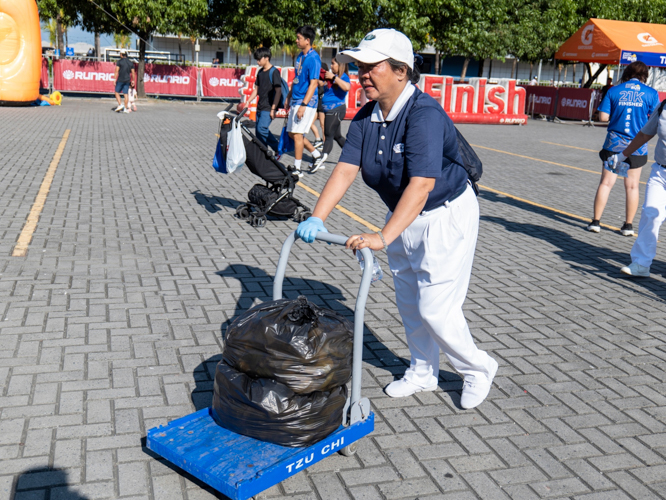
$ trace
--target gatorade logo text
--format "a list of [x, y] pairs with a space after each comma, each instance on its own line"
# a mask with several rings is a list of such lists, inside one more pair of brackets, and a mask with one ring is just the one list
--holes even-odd
[[649, 33], [645, 32], [646, 33], [641, 33], [637, 35], [638, 40], [641, 42], [643, 47], [660, 45], [664, 45], [659, 42]]
[[591, 45], [593, 41], [593, 37], [594, 25], [588, 25], [583, 28], [581, 35], [581, 40], [584, 45]]

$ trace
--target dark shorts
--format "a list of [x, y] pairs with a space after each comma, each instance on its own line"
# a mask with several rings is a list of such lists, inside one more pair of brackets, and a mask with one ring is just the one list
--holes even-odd
[[[630, 164], [630, 169], [634, 169], [643, 167], [647, 163], [648, 159], [648, 155], [631, 155], [626, 162]], [[599, 152], [599, 156], [603, 162], [607, 161], [610, 157], [618, 153], [613, 152], [608, 150], [603, 149]]]
[[130, 83], [128, 82], [117, 82], [115, 88], [115, 92], [121, 94], [127, 94], [129, 90]]

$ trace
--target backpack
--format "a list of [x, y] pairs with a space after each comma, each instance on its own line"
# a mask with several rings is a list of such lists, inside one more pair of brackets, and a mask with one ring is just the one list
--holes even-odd
[[482, 175], [483, 169], [482, 162], [474, 150], [454, 124], [457, 136], [457, 142], [460, 155], [462, 159], [462, 164], [454, 159], [446, 155], [443, 156], [452, 163], [458, 164], [464, 168], [467, 174], [477, 197], [479, 193], [479, 189], [477, 184]]
[[[479, 189], [477, 184], [482, 175], [483, 169], [482, 162], [474, 150], [461, 133], [455, 126], [459, 151], [460, 155], [463, 161], [462, 167], [465, 169], [472, 184], [475, 193], [478, 197]], [[453, 159], [446, 157], [452, 162], [457, 163]]]
[[[280, 78], [281, 80], [281, 95], [276, 109], [283, 109], [284, 105], [285, 99], [289, 92], [289, 87], [287, 83], [284, 78]], [[269, 71], [269, 80], [273, 83], [273, 72], [278, 70], [274, 65]]]

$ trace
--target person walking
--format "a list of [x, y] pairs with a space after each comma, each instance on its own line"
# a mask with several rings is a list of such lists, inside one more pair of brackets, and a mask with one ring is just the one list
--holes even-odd
[[301, 51], [295, 62], [295, 76], [289, 93], [285, 101], [285, 105], [289, 110], [287, 125], [287, 131], [294, 141], [294, 166], [299, 176], [302, 177], [301, 167], [303, 151], [305, 148], [316, 160], [321, 155], [304, 135], [310, 130], [316, 114], [318, 99], [317, 90], [321, 65], [319, 54], [311, 47], [315, 37], [315, 30], [309, 26], [300, 26], [296, 31], [296, 45]]
[[655, 150], [655, 158], [646, 187], [645, 197], [638, 229], [638, 235], [630, 252], [631, 262], [628, 266], [621, 268], [621, 272], [633, 277], [649, 277], [651, 263], [655, 259], [660, 227], [666, 218], [666, 116], [664, 112], [664, 101], [656, 112], [652, 114], [649, 120], [632, 141], [621, 153], [612, 156], [608, 161], [613, 164], [618, 164], [623, 161], [645, 145], [653, 136], [658, 135], [658, 139]]
[[327, 232], [323, 222], [349, 189], [360, 169], [364, 182], [377, 192], [388, 208], [384, 228], [377, 232], [351, 235], [345, 246], [354, 251], [367, 247], [375, 251], [386, 250], [395, 286], [398, 310], [402, 318], [411, 355], [410, 365], [402, 378], [389, 384], [384, 391], [391, 397], [405, 397], [421, 391], [433, 391], [438, 387], [439, 353], [443, 350], [453, 367], [465, 377], [460, 404], [467, 409], [476, 407], [488, 396], [499, 363], [475, 345], [462, 310], [469, 284], [479, 224], [479, 205], [459, 153], [455, 127], [439, 102], [415, 87], [420, 74], [415, 67], [411, 41], [402, 33], [393, 29], [377, 29], [366, 35], [357, 48], [344, 51], [336, 56], [338, 63], [355, 62], [359, 70], [359, 80], [370, 102], [359, 111], [351, 124], [340, 159], [320, 195], [312, 216], [298, 226], [297, 235], [307, 242], [313, 242], [318, 231]]
[[351, 87], [350, 80], [348, 73], [347, 64], [339, 63], [334, 57], [331, 62], [331, 70], [326, 72], [325, 79], [329, 82], [322, 99], [322, 104], [325, 114], [324, 121], [324, 134], [325, 140], [321, 157], [315, 160], [310, 171], [315, 172], [320, 169], [325, 169], [324, 164], [332, 150], [333, 146], [333, 142], [337, 142], [341, 148], [345, 145], [345, 138], [342, 134], [341, 130], [341, 126], [346, 114], [346, 101], [347, 95]]
[[322, 62], [320, 72], [317, 91], [318, 97], [317, 113], [316, 113], [312, 124], [311, 129], [315, 137], [315, 141], [312, 144], [314, 148], [321, 152], [323, 146], [323, 142], [317, 126], [317, 121], [319, 121], [322, 135], [324, 132], [324, 127], [325, 113], [323, 107], [323, 101], [322, 99], [327, 86], [325, 81], [322, 77], [328, 70], [326, 63]]
[[[258, 95], [259, 99], [257, 104], [256, 121], [256, 134], [258, 139], [265, 145], [271, 148], [274, 152], [278, 152], [278, 147], [279, 141], [269, 130], [270, 125], [275, 116], [282, 93], [281, 86], [281, 77], [280, 72], [271, 64], [271, 52], [269, 48], [262, 47], [254, 51], [254, 57], [260, 69], [258, 70], [254, 87], [247, 103], [251, 103]], [[245, 104], [241, 103], [238, 106], [239, 112]]]
[[[129, 102], [129, 92], [130, 82], [135, 81], [135, 74], [134, 65], [127, 57], [127, 53], [125, 49], [120, 49], [120, 58], [117, 62], [114, 74], [115, 86], [115, 95], [118, 105], [114, 111], [121, 112], [130, 113]], [[124, 105], [121, 99], [121, 94], [124, 94]]]
[[[611, 156], [624, 150], [630, 142], [647, 122], [650, 115], [659, 104], [658, 92], [645, 84], [649, 73], [647, 66], [638, 60], [630, 64], [625, 68], [620, 84], [607, 90], [606, 94], [599, 107], [599, 120], [609, 122], [606, 138], [602, 149], [598, 154], [605, 164]], [[647, 146], [643, 145], [627, 158], [629, 169], [624, 182], [626, 195], [625, 220], [620, 231], [623, 236], [632, 236], [634, 232], [632, 223], [638, 208], [639, 196], [639, 184], [642, 167], [647, 163]], [[587, 231], [600, 233], [600, 221], [611, 190], [617, 179], [618, 175], [602, 167], [601, 178], [595, 197], [592, 222], [587, 226]]]

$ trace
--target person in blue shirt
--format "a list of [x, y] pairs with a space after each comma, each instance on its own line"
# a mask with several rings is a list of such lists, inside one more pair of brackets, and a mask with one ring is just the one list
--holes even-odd
[[322, 99], [322, 105], [325, 115], [324, 122], [324, 135], [325, 139], [321, 157], [315, 160], [311, 169], [312, 172], [325, 168], [324, 163], [331, 152], [333, 147], [333, 142], [337, 142], [342, 148], [345, 143], [345, 138], [342, 134], [341, 130], [341, 126], [346, 114], [346, 99], [351, 86], [350, 80], [346, 64], [340, 63], [333, 57], [331, 64], [331, 70], [326, 72], [325, 77], [327, 82], [327, 86]]
[[[599, 155], [604, 164], [612, 156], [623, 151], [647, 122], [649, 117], [659, 104], [658, 92], [645, 84], [649, 74], [647, 66], [639, 60], [628, 65], [624, 70], [620, 84], [609, 89], [598, 108], [600, 121], [609, 121], [606, 139]], [[647, 146], [643, 145], [625, 161], [629, 164], [628, 174], [624, 181], [626, 197], [625, 220], [620, 233], [625, 236], [632, 236], [634, 232], [632, 224], [638, 208], [639, 196], [639, 184], [642, 167], [647, 163]], [[594, 213], [592, 222], [587, 226], [587, 231], [600, 233], [600, 221], [611, 190], [618, 175], [602, 167], [602, 175], [594, 201]]]
[[479, 225], [479, 206], [459, 153], [455, 127], [439, 103], [416, 87], [419, 77], [410, 40], [402, 33], [392, 29], [377, 29], [365, 36], [357, 48], [341, 52], [335, 57], [339, 63], [355, 62], [359, 69], [359, 80], [370, 102], [359, 111], [351, 123], [339, 162], [325, 185], [311, 217], [298, 226], [297, 235], [307, 242], [313, 242], [318, 231], [326, 232], [324, 221], [355, 180], [359, 170], [365, 183], [379, 194], [388, 209], [384, 227], [378, 232], [351, 235], [345, 245], [354, 251], [367, 247], [375, 251], [386, 250], [395, 288], [397, 306], [403, 321], [412, 362], [403, 377], [390, 383], [384, 390], [391, 397], [406, 397], [418, 392], [437, 390], [440, 350], [444, 352], [455, 369], [465, 377], [460, 404], [464, 408], [475, 408], [488, 396], [499, 363], [475, 345], [462, 310], [469, 284]]
[[301, 51], [295, 62], [295, 76], [289, 93], [285, 101], [285, 107], [289, 109], [287, 125], [287, 131], [294, 140], [294, 154], [295, 160], [294, 165], [300, 178], [302, 176], [301, 167], [303, 148], [307, 149], [315, 160], [321, 155], [304, 135], [309, 131], [317, 112], [318, 96], [317, 90], [321, 66], [321, 60], [319, 54], [311, 47], [315, 37], [315, 30], [309, 26], [301, 26], [296, 31], [296, 45]]

